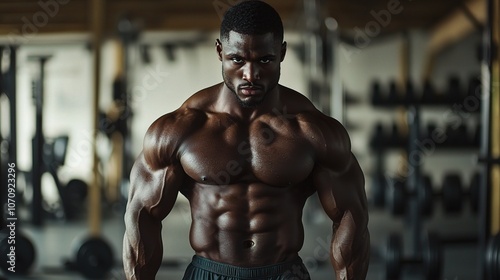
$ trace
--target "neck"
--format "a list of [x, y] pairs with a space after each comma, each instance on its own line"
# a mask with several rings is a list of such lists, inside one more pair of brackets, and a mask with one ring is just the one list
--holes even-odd
[[254, 107], [246, 107], [242, 106], [233, 92], [227, 87], [225, 83], [222, 83], [219, 91], [219, 95], [217, 101], [217, 111], [227, 113], [233, 116], [246, 121], [250, 121], [254, 119], [263, 114], [266, 114], [273, 111], [274, 108], [278, 108], [280, 103], [280, 85], [278, 85], [270, 91], [262, 102]]

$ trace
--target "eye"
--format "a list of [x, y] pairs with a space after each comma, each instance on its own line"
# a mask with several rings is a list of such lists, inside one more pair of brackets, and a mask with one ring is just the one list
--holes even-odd
[[242, 59], [238, 57], [234, 57], [230, 59], [234, 62], [234, 63], [239, 64], [243, 63], [243, 59]]
[[263, 58], [259, 61], [263, 64], [267, 64], [271, 62], [272, 60], [268, 58]]

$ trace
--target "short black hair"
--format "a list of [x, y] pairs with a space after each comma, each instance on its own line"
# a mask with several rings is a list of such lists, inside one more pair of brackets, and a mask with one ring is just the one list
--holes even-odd
[[272, 33], [276, 39], [282, 42], [284, 35], [283, 24], [280, 16], [274, 8], [265, 2], [257, 0], [250, 0], [241, 2], [230, 8], [228, 10], [224, 15], [221, 25], [220, 32], [221, 40], [228, 39], [230, 30], [241, 34], [250, 35], [260, 35], [268, 33]]

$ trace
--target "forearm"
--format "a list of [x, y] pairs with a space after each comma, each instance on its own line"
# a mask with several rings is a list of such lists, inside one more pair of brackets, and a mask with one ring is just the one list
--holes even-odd
[[142, 213], [136, 213], [139, 219], [134, 219], [134, 213], [126, 214], [125, 219], [126, 229], [123, 244], [123, 261], [126, 279], [131, 280], [154, 280], [157, 272], [161, 264], [163, 251], [161, 237], [161, 221], [155, 220], [143, 210]]
[[366, 278], [369, 263], [370, 251], [370, 236], [367, 227], [363, 224], [356, 225], [350, 212], [346, 212], [343, 217], [341, 222], [335, 231], [331, 246], [331, 261], [336, 273], [336, 280], [362, 280]]

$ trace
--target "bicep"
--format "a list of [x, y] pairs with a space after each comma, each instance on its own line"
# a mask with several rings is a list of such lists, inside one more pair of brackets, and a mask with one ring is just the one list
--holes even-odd
[[179, 189], [182, 182], [183, 174], [180, 167], [174, 164], [170, 164], [164, 167], [155, 167], [150, 164], [142, 152], [131, 169], [130, 182], [130, 186], [127, 209], [133, 211], [145, 211], [153, 217], [160, 220], [166, 217], [171, 210], [176, 200]]
[[315, 168], [314, 179], [314, 183], [321, 203], [327, 215], [331, 218], [334, 223], [340, 223], [344, 213], [349, 212], [355, 221], [366, 226], [367, 222], [367, 201], [364, 186], [364, 176], [357, 160], [351, 152], [350, 158], [346, 164], [346, 168], [341, 172], [337, 172], [326, 166], [319, 165]]
[[333, 235], [331, 245], [331, 260], [338, 278], [347, 279], [365, 279], [369, 261], [370, 241], [370, 237], [368, 229], [368, 218], [367, 201], [364, 186], [364, 177], [360, 167], [353, 154], [345, 172], [340, 173], [336, 173], [326, 168], [323, 171], [317, 178], [318, 186], [318, 193], [322, 204], [326, 211], [333, 221], [334, 227]]

